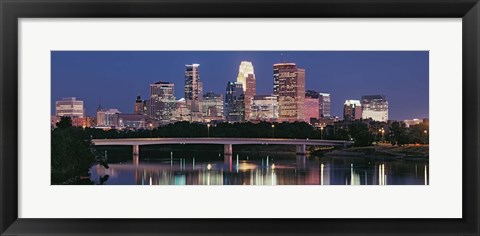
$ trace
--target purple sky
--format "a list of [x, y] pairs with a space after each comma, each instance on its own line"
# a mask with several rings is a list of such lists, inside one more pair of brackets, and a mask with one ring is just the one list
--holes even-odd
[[55, 101], [65, 97], [75, 97], [84, 101], [87, 115], [93, 115], [100, 102], [104, 108], [117, 108], [123, 113], [131, 113], [136, 96], [140, 95], [147, 100], [150, 84], [161, 80], [175, 83], [175, 95], [178, 99], [184, 96], [184, 74], [185, 64], [200, 63], [200, 77], [203, 82], [204, 92], [211, 91], [224, 94], [227, 82], [236, 80], [239, 65], [242, 60], [251, 61], [254, 66], [257, 83], [257, 94], [271, 94], [273, 90], [273, 64], [280, 62], [295, 62], [298, 67], [306, 69], [306, 89], [322, 92], [331, 93], [331, 114], [342, 117], [343, 102], [347, 99], [359, 99], [363, 95], [386, 95], [389, 105], [389, 119], [398, 120], [417, 118], [428, 118], [429, 81], [429, 51], [423, 51], [52, 51], [52, 81], [51, 114], [55, 113]]

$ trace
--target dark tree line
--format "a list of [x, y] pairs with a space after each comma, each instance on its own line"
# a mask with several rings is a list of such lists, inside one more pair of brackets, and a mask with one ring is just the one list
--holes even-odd
[[89, 177], [89, 170], [96, 162], [96, 160], [90, 138], [82, 128], [78, 127], [72, 127], [72, 120], [68, 117], [62, 117], [56, 128], [51, 131], [51, 184], [89, 184], [91, 183], [86, 177]]
[[153, 137], [157, 138], [172, 137], [233, 137], [256, 138], [315, 138], [320, 139], [320, 132], [310, 125], [304, 122], [288, 123], [277, 123], [273, 124], [268, 122], [261, 122], [256, 124], [248, 122], [246, 123], [221, 123], [209, 127], [204, 124], [200, 124], [185, 122], [178, 122], [150, 130], [138, 130], [134, 131], [128, 130], [110, 130], [106, 131], [98, 129], [86, 128], [86, 132], [94, 139], [113, 138], [136, 138]]
[[393, 122], [390, 127], [390, 132], [388, 137], [388, 141], [393, 145], [402, 146], [408, 144], [429, 144], [429, 136], [428, 134], [429, 130], [429, 126], [425, 124], [419, 124], [408, 127], [406, 127], [405, 123], [401, 122]]
[[407, 128], [403, 122], [394, 122], [389, 125], [383, 123], [386, 128], [384, 133], [378, 133], [379, 124], [362, 121], [352, 121], [345, 125], [337, 124], [328, 126], [321, 130], [317, 129], [305, 122], [285, 123], [272, 123], [268, 122], [252, 123], [248, 122], [244, 123], [221, 123], [209, 126], [203, 124], [184, 122], [179, 122], [160, 127], [150, 130], [118, 130], [112, 129], [105, 131], [100, 129], [86, 128], [85, 131], [90, 137], [96, 139], [137, 138], [196, 137], [225, 137], [256, 138], [284, 138], [346, 140], [353, 140], [356, 146], [370, 146], [377, 142], [388, 142], [394, 145], [400, 145], [417, 143], [428, 144], [428, 125], [417, 125]]

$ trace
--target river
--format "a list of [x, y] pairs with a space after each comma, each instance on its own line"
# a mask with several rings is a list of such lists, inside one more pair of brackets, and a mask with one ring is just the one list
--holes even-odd
[[155, 150], [140, 152], [140, 156], [132, 156], [131, 152], [123, 152], [111, 154], [105, 153], [111, 160], [124, 160], [109, 163], [108, 169], [98, 165], [91, 168], [91, 179], [95, 184], [116, 185], [429, 185], [429, 171], [428, 159], [407, 160], [390, 158], [366, 157], [341, 157], [316, 156], [310, 155], [304, 156], [293, 153], [283, 153], [235, 152], [229, 156], [215, 151], [195, 152], [155, 151]]

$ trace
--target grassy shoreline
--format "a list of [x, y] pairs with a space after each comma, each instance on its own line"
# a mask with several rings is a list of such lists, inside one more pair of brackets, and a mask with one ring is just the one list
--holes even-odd
[[429, 145], [414, 145], [398, 146], [394, 146], [387, 144], [381, 144], [381, 145], [365, 147], [353, 147], [345, 149], [339, 150], [334, 150], [330, 152], [326, 152], [325, 155], [330, 156], [366, 157], [392, 158], [399, 159], [397, 158], [406, 159], [429, 159]]

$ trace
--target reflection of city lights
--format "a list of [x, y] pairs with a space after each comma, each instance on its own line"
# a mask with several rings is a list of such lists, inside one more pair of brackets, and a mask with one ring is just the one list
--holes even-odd
[[275, 164], [272, 164], [272, 167], [271, 167], [273, 171], [275, 168]]
[[425, 164], [424, 169], [424, 185], [428, 185], [427, 172], [427, 167]]
[[323, 185], [324, 185], [324, 165], [325, 164], [321, 163], [321, 169], [320, 167], [321, 171], [320, 178], [321, 178], [320, 180], [320, 184]]
[[[244, 171], [257, 169], [257, 165], [252, 163], [244, 162], [242, 162], [238, 167], [239, 170]], [[267, 167], [268, 169], [268, 166]]]
[[208, 164], [207, 167], [208, 170], [211, 170], [212, 166], [211, 164]]

